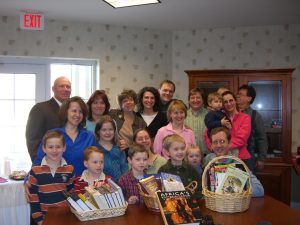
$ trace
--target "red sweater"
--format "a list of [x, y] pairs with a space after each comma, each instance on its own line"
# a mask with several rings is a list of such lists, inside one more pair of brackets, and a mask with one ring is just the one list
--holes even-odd
[[[85, 194], [86, 190], [85, 192], [85, 187], [89, 186], [88, 182], [81, 178], [83, 177], [79, 176], [75, 178], [74, 187], [74, 192], [77, 194], [82, 193], [80, 194]], [[111, 178], [109, 179], [113, 179], [109, 176], [105, 175], [105, 180]], [[101, 181], [103, 180], [97, 180], [93, 182]]]
[[[234, 117], [232, 121], [231, 120], [232, 128], [230, 129], [231, 139], [231, 149], [237, 149], [239, 150], [238, 157], [243, 160], [245, 159], [249, 159], [251, 157], [247, 149], [247, 143], [251, 130], [251, 117], [248, 115], [244, 113], [240, 112], [238, 112]], [[211, 142], [209, 138], [207, 132], [207, 128], [204, 134], [205, 140], [205, 142], [209, 150], [211, 150]]]

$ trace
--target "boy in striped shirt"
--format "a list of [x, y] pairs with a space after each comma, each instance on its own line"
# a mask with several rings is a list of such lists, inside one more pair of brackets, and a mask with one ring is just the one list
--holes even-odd
[[49, 207], [56, 207], [69, 206], [63, 194], [63, 190], [69, 192], [73, 187], [74, 174], [74, 170], [73, 166], [67, 164], [62, 156], [65, 150], [65, 142], [63, 134], [58, 131], [50, 130], [45, 135], [42, 143], [44, 143], [43, 148], [45, 155], [40, 165], [33, 165], [30, 171], [28, 180], [30, 188], [30, 193], [29, 197], [31, 209], [32, 217], [37, 224], [41, 225], [44, 219], [46, 213]]

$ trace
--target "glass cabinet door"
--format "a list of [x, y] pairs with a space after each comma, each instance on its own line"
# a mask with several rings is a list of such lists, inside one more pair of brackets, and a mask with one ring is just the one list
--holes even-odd
[[252, 85], [256, 90], [256, 96], [255, 100], [252, 104], [251, 107], [258, 111], [261, 115], [263, 120], [268, 139], [268, 149], [267, 160], [271, 162], [290, 162], [291, 142], [290, 138], [291, 136], [291, 130], [288, 128], [291, 127], [291, 118], [287, 115], [291, 115], [290, 109], [291, 107], [291, 97], [290, 95], [291, 91], [290, 82], [288, 82], [288, 76], [276, 75], [270, 76], [260, 75], [252, 76], [240, 76], [239, 83]]
[[256, 81], [248, 82], [248, 84], [254, 87], [256, 91], [256, 96], [255, 101], [251, 104], [252, 108], [256, 110], [261, 114], [264, 124], [268, 139], [268, 146], [269, 144], [267, 158], [280, 158], [284, 157], [284, 152], [282, 143], [281, 139], [282, 133], [282, 123], [283, 119], [282, 114], [282, 82], [277, 80], [272, 81]]

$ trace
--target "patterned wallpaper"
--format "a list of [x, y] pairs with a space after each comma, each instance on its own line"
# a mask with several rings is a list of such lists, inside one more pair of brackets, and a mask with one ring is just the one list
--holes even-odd
[[257, 69], [280, 68], [295, 68], [292, 79], [292, 138], [292, 151], [295, 152], [298, 145], [300, 147], [300, 122], [298, 118], [300, 118], [300, 24], [296, 25], [275, 26], [255, 27], [238, 27], [179, 31], [173, 32], [172, 39], [173, 39], [172, 48], [172, 73], [173, 79], [178, 87], [176, 91], [176, 96], [187, 100], [188, 77], [183, 70], [200, 69]]
[[107, 25], [65, 21], [45, 20], [45, 31], [28, 31], [20, 30], [19, 25], [19, 18], [2, 16], [0, 19], [0, 55], [21, 56], [56, 57], [97, 59], [100, 63], [100, 87], [108, 92], [113, 107], [117, 107], [116, 96], [124, 88], [131, 88], [137, 91], [145, 85], [153, 86], [157, 86], [160, 80], [168, 78], [171, 79], [171, 49], [172, 37], [170, 32], [157, 30], [131, 28], [126, 26], [120, 27]]
[[177, 84], [175, 97], [187, 101], [188, 79], [183, 70], [194, 69], [245, 69], [268, 68], [286, 68], [291, 67], [296, 69], [293, 75], [292, 124], [292, 150], [296, 151], [296, 146], [300, 146], [300, 121], [296, 119], [300, 117], [300, 91], [299, 87], [300, 83], [300, 24], [296, 25], [252, 27], [237, 27], [179, 31], [171, 32], [167, 31], [114, 26], [92, 23], [46, 20], [44, 31], [23, 31], [18, 28], [19, 18], [1, 16], [0, 21], [0, 55], [21, 56], [82, 58], [98, 59], [100, 63], [100, 87], [108, 91], [113, 107], [117, 106], [115, 96], [124, 88], [131, 88], [137, 91], [143, 86], [148, 85], [157, 87], [160, 81], [167, 78], [172, 79]]

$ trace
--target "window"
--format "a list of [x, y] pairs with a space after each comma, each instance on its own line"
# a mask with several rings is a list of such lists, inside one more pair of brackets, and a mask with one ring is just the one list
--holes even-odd
[[4, 159], [11, 161], [11, 170], [17, 170], [21, 169], [28, 170], [32, 164], [27, 150], [25, 136], [25, 131], [28, 115], [33, 105], [39, 102], [49, 99], [53, 95], [51, 88], [55, 79], [60, 76], [65, 76], [69, 78], [72, 84], [72, 96], [80, 96], [84, 99], [87, 100], [93, 91], [98, 88], [96, 70], [97, 62], [93, 60], [46, 60], [22, 59], [22, 61], [17, 59], [0, 58], [0, 63], [2, 63], [0, 70], [0, 135], [1, 139], [0, 174], [4, 172]]
[[94, 65], [86, 65], [64, 64], [59, 64], [55, 63], [57, 64], [52, 64], [50, 65], [51, 77], [51, 81], [49, 84], [51, 88], [53, 84], [55, 79], [63, 75], [65, 76], [71, 81], [72, 85], [72, 96], [80, 96], [87, 101], [89, 97], [95, 88], [94, 89], [93, 69]]

